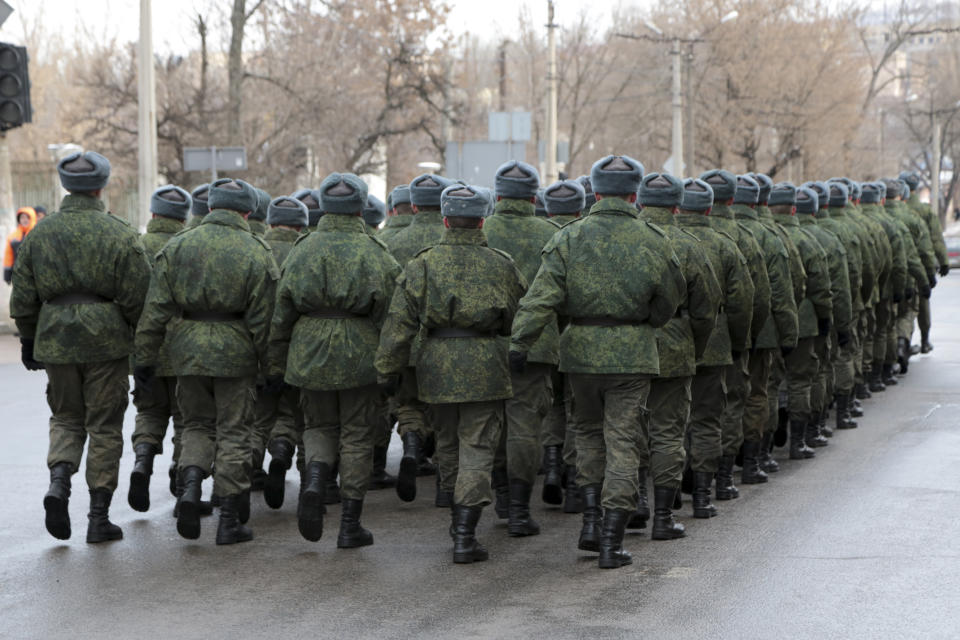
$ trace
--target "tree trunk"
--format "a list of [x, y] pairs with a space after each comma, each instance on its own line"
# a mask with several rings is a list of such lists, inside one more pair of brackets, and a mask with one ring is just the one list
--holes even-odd
[[228, 94], [227, 127], [228, 144], [241, 144], [241, 114], [243, 67], [242, 51], [245, 25], [247, 17], [245, 12], [246, 0], [234, 0], [230, 19], [231, 27], [231, 33], [228, 57]]

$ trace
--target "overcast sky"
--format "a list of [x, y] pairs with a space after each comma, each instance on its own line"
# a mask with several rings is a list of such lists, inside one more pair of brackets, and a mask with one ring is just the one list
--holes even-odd
[[[32, 22], [41, 19], [45, 30], [68, 39], [76, 37], [78, 23], [96, 37], [106, 39], [116, 37], [125, 41], [136, 41], [139, 28], [139, 0], [6, 0], [16, 11], [0, 29], [0, 39], [18, 43], [22, 41], [21, 16]], [[501, 33], [512, 32], [521, 8], [526, 6], [537, 25], [546, 25], [547, 0], [449, 0], [452, 10], [449, 24], [454, 34], [468, 32], [498, 40]], [[196, 39], [192, 24], [197, 5], [203, 7], [214, 6], [207, 0], [153, 0], [154, 32], [154, 48], [159, 53], [176, 52], [194, 46]], [[562, 24], [571, 22], [585, 9], [595, 12], [600, 23], [608, 22], [615, 7], [649, 6], [652, 0], [556, 0], [557, 19]], [[220, 0], [220, 6], [230, 6], [226, 0]], [[227, 34], [223, 33], [218, 36], [225, 39]]]

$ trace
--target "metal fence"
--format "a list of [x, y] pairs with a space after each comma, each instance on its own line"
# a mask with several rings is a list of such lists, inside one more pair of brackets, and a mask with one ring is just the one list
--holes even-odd
[[[50, 214], [58, 209], [64, 193], [60, 187], [58, 175], [50, 163], [14, 162], [11, 167], [14, 210], [23, 206], [44, 206]], [[112, 178], [104, 194], [104, 200], [109, 211], [135, 225], [137, 224], [137, 213], [138, 201], [136, 185], [130, 185], [123, 179]], [[4, 221], [8, 226], [12, 225], [11, 221]]]

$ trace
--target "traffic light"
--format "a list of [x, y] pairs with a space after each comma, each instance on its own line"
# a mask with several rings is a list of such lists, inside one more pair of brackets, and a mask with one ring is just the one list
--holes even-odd
[[30, 103], [30, 84], [28, 74], [28, 59], [26, 48], [6, 43], [0, 43], [0, 131], [11, 129], [32, 121], [32, 111]]

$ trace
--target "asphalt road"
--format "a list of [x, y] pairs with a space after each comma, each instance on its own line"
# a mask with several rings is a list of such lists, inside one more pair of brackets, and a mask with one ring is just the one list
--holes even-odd
[[[155, 476], [152, 511], [140, 515], [126, 506], [126, 488], [133, 455], [125, 452], [112, 519], [124, 528], [125, 540], [95, 547], [83, 541], [87, 500], [82, 473], [75, 476], [72, 512], [74, 539], [62, 544], [44, 532], [42, 498], [47, 486], [45, 376], [22, 371], [13, 338], [0, 338], [0, 530], [0, 638], [39, 638], [66, 634], [73, 638], [136, 637], [220, 638], [229, 637], [471, 638], [530, 637], [563, 638], [851, 638], [960, 638], [960, 432], [957, 427], [960, 367], [960, 275], [947, 278], [934, 292], [934, 353], [913, 359], [910, 374], [896, 387], [868, 402], [859, 430], [839, 432], [814, 460], [793, 463], [778, 449], [783, 469], [768, 485], [741, 487], [740, 499], [720, 504], [721, 515], [709, 521], [692, 520], [685, 505], [680, 520], [689, 527], [686, 540], [650, 541], [648, 532], [628, 535], [626, 545], [634, 554], [634, 565], [617, 571], [599, 571], [595, 557], [575, 550], [580, 519], [537, 504], [534, 511], [544, 530], [539, 537], [512, 540], [488, 508], [481, 522], [481, 538], [491, 553], [490, 561], [465, 567], [452, 565], [447, 512], [432, 507], [433, 479], [421, 479], [419, 500], [402, 505], [391, 490], [370, 493], [363, 523], [374, 533], [376, 545], [358, 550], [335, 549], [339, 507], [331, 508], [323, 540], [309, 544], [297, 534], [294, 502], [272, 512], [254, 495], [254, 542], [222, 548], [214, 546], [215, 518], [204, 519], [201, 539], [192, 543], [177, 536], [163, 472]], [[395, 439], [390, 468], [395, 469], [399, 453]], [[124, 429], [128, 439], [133, 420], [132, 406]], [[165, 471], [169, 453], [158, 460], [157, 469]]]

